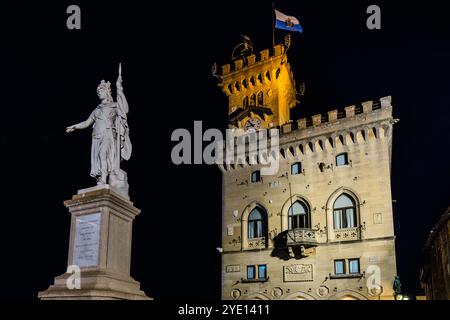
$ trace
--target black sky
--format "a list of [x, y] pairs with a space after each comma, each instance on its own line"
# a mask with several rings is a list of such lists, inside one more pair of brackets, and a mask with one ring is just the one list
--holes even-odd
[[[16, 1], [2, 3], [0, 13], [1, 56], [0, 75], [1, 105], [0, 164], [2, 169], [1, 212], [2, 274], [8, 274], [0, 282], [0, 298], [36, 299], [37, 291], [46, 289], [55, 276], [65, 272], [70, 216], [62, 203], [79, 189], [94, 185], [89, 173], [90, 130], [67, 135], [64, 130], [66, 126], [84, 120], [97, 104], [96, 87], [101, 78], [115, 83], [118, 62], [122, 62], [125, 93], [130, 104], [129, 122], [133, 147], [132, 159], [125, 165], [129, 176], [131, 198], [142, 211], [134, 225], [132, 273], [149, 295], [161, 299], [220, 299], [220, 256], [215, 248], [220, 246], [221, 218], [221, 177], [219, 169], [205, 165], [175, 166], [170, 162], [171, 134], [175, 128], [192, 129], [194, 120], [202, 120], [205, 128], [226, 128], [227, 103], [210, 72], [211, 64], [216, 61], [220, 65], [229, 62], [232, 49], [242, 34], [250, 35], [257, 52], [271, 45], [272, 1], [166, 2], [149, 5], [127, 2], [116, 4], [110, 1], [61, 1], [57, 4]], [[416, 293], [423, 245], [428, 232], [449, 204], [450, 179], [448, 126], [450, 99], [450, 29], [448, 1], [431, 1], [414, 4], [408, 1], [338, 1], [276, 1], [277, 9], [300, 19], [304, 29], [302, 35], [294, 35], [289, 57], [297, 82], [305, 81], [307, 96], [294, 113], [299, 118], [389, 95], [393, 96], [394, 116], [401, 119], [394, 129], [392, 181], [397, 240], [398, 268], [404, 289], [411, 294]], [[366, 28], [366, 7], [376, 3], [382, 8], [382, 30], [371, 31]], [[82, 30], [70, 31], [66, 28], [66, 7], [77, 3], [82, 9]]]

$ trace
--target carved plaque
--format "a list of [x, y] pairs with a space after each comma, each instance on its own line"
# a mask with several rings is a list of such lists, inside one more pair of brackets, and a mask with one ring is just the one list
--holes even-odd
[[382, 224], [382, 213], [378, 212], [379, 213], [374, 213], [374, 224]]
[[73, 260], [72, 264], [81, 267], [94, 267], [98, 266], [99, 254], [100, 225], [101, 217], [101, 213], [96, 213], [76, 217], [75, 235], [75, 239], [73, 251]]
[[226, 267], [226, 271], [227, 273], [234, 272], [240, 272], [240, 265], [227, 265]]
[[311, 281], [313, 281], [313, 264], [293, 264], [295, 265], [286, 266], [282, 267], [284, 268], [284, 282]]

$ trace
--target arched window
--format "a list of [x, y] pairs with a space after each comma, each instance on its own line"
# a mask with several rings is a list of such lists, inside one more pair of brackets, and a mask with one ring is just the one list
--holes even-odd
[[354, 199], [347, 194], [341, 194], [336, 200], [333, 207], [333, 219], [334, 229], [355, 228], [357, 225], [356, 207]]
[[264, 102], [263, 104], [264, 97], [263, 99], [263, 93], [264, 92], [260, 91], [257, 96], [257, 105], [259, 106], [263, 106]]
[[243, 101], [243, 107], [246, 108], [248, 107], [249, 101], [248, 97], [246, 96], [244, 96]]
[[256, 95], [253, 93], [250, 97], [250, 106], [256, 106]]
[[265, 225], [266, 215], [263, 209], [259, 207], [256, 207], [250, 212], [248, 220], [248, 239], [252, 239], [265, 237]]
[[307, 205], [303, 202], [299, 200], [296, 200], [291, 206], [288, 211], [288, 228], [290, 229], [303, 228], [310, 228], [309, 214], [309, 210]]

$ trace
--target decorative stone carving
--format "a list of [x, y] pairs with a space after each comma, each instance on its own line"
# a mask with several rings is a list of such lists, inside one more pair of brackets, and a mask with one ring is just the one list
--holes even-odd
[[377, 296], [381, 295], [381, 294], [383, 291], [383, 287], [378, 285], [374, 285], [376, 286], [373, 286], [369, 289], [368, 287], [368, 291], [369, 295], [373, 296]]
[[265, 248], [266, 246], [266, 239], [264, 238], [259, 238], [255, 239], [249, 239], [248, 242], [248, 248], [250, 249], [254, 249]]
[[316, 291], [317, 295], [322, 298], [323, 298], [329, 295], [329, 291], [328, 287], [324, 286], [319, 286]]
[[357, 240], [360, 238], [359, 233], [360, 235], [359, 228], [357, 227], [353, 228], [338, 229], [334, 230], [335, 239], [339, 241], [346, 241], [353, 240]]
[[241, 295], [241, 291], [238, 289], [233, 289], [230, 294], [230, 296], [234, 299], [239, 299]]
[[313, 281], [313, 264], [295, 264], [288, 266], [284, 266], [284, 281], [286, 282], [307, 281]]
[[276, 287], [272, 289], [271, 294], [274, 298], [279, 298], [283, 295], [283, 291], [280, 287]]

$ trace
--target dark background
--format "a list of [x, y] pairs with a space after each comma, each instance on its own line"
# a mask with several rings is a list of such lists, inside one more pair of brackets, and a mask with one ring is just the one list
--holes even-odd
[[[203, 120], [204, 128], [227, 128], [227, 102], [210, 73], [212, 63], [217, 61], [219, 66], [230, 61], [231, 51], [243, 34], [250, 36], [257, 52], [272, 45], [272, 1], [256, 1], [161, 2], [146, 6], [142, 2], [78, 1], [51, 3], [2, 2], [0, 12], [0, 65], [1, 119], [0, 134], [1, 158], [1, 265], [0, 298], [36, 299], [38, 291], [44, 290], [66, 269], [70, 216], [62, 203], [79, 189], [94, 185], [94, 179], [89, 177], [90, 155], [90, 129], [66, 135], [65, 127], [86, 119], [97, 104], [96, 87], [102, 78], [115, 83], [118, 63], [122, 62], [125, 93], [130, 105], [129, 122], [133, 153], [129, 162], [124, 165], [129, 177], [131, 199], [142, 212], [134, 222], [132, 275], [149, 295], [157, 299], [220, 299], [220, 255], [215, 248], [220, 246], [221, 218], [221, 174], [217, 168], [205, 165], [176, 166], [171, 163], [171, 132], [178, 127], [193, 130], [193, 120]], [[393, 95], [394, 117], [402, 119], [394, 128], [392, 183], [397, 240], [398, 270], [405, 292], [414, 296], [420, 287], [418, 280], [424, 242], [429, 231], [449, 204], [450, 184], [448, 126], [450, 102], [450, 23], [448, 17], [450, 2], [438, 1], [415, 4], [405, 1], [347, 1], [316, 1], [276, 1], [277, 10], [298, 17], [304, 28], [304, 34], [294, 34], [289, 56], [298, 83], [306, 82], [306, 96], [293, 115], [305, 117], [388, 95]], [[373, 31], [366, 29], [366, 7], [377, 3], [382, 9], [382, 29]], [[66, 9], [69, 4], [79, 4], [82, 14], [82, 30], [68, 30]], [[278, 42], [282, 41], [283, 32], [278, 32]]]

